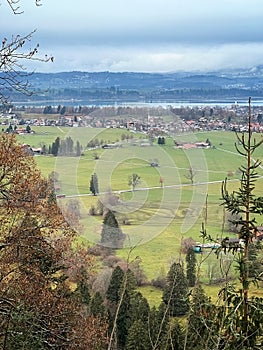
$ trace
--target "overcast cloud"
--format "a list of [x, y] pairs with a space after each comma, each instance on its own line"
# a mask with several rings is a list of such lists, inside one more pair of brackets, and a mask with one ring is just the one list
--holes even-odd
[[144, 0], [76, 0], [72, 1], [56, 0], [42, 0], [43, 5], [39, 7], [34, 6], [34, 0], [20, 0], [20, 7], [24, 10], [23, 14], [14, 16], [5, 0], [0, 0], [0, 28], [2, 36], [10, 37], [13, 33], [24, 35], [34, 29], [38, 29], [31, 44], [40, 43], [40, 54], [52, 54], [55, 59], [53, 63], [43, 64], [35, 62], [28, 67], [32, 70], [49, 72], [78, 70], [85, 71], [141, 71], [145, 72], [192, 71], [200, 71], [215, 70], [225, 68], [247, 68], [263, 64], [263, 5], [262, 0]]

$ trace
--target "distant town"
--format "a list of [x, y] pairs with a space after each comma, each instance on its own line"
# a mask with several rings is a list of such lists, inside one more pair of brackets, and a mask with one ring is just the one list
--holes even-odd
[[[80, 106], [76, 107], [60, 105], [56, 107], [49, 106], [41, 107], [20, 107], [10, 106], [1, 110], [0, 114], [1, 128], [3, 132], [21, 134], [34, 132], [34, 127], [43, 126], [87, 127], [98, 128], [119, 128], [128, 129], [133, 132], [143, 132], [150, 135], [157, 135], [189, 132], [190, 131], [200, 131], [221, 130], [241, 132], [247, 132], [247, 116], [248, 106], [233, 104], [230, 106], [189, 106], [173, 107], [171, 104], [166, 107], [135, 107], [121, 106], [95, 107]], [[263, 132], [263, 106], [255, 106], [252, 111], [252, 127], [253, 131], [259, 133]]]

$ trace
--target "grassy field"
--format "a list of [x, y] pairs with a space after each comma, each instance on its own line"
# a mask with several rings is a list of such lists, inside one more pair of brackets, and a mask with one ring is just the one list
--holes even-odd
[[[117, 252], [119, 256], [126, 259], [131, 246], [136, 246], [131, 255], [131, 259], [140, 256], [142, 260], [142, 265], [149, 280], [153, 279], [162, 271], [167, 271], [171, 262], [179, 258], [182, 239], [191, 237], [197, 241], [201, 241], [200, 232], [203, 222], [207, 220], [207, 231], [216, 238], [222, 236], [223, 209], [220, 205], [221, 183], [227, 177], [229, 181], [228, 186], [230, 192], [238, 187], [240, 174], [238, 170], [245, 160], [237, 152], [235, 145], [236, 138], [234, 133], [226, 132], [216, 132], [176, 135], [172, 138], [166, 138], [166, 145], [160, 146], [156, 142], [151, 145], [139, 146], [145, 136], [141, 134], [134, 134], [132, 139], [122, 142], [121, 147], [112, 149], [99, 149], [93, 150], [85, 148], [89, 141], [95, 138], [105, 140], [110, 143], [121, 140], [121, 135], [126, 131], [119, 129], [104, 129], [39, 127], [34, 129], [35, 134], [18, 137], [20, 141], [38, 147], [44, 144], [48, 145], [54, 141], [57, 136], [63, 138], [69, 136], [83, 145], [84, 155], [80, 157], [67, 157], [35, 156], [36, 161], [46, 177], [53, 170], [58, 173], [62, 193], [68, 196], [59, 200], [60, 206], [64, 207], [69, 199], [78, 201], [81, 211], [81, 227], [77, 229], [83, 239], [93, 243], [99, 242], [102, 220], [101, 216], [90, 216], [89, 211], [92, 205], [97, 206], [98, 196], [89, 196], [89, 186], [91, 175], [96, 172], [99, 182], [100, 200], [105, 201], [112, 190], [118, 198], [118, 204], [114, 208], [120, 221], [125, 217], [129, 220], [129, 225], [122, 225], [122, 230], [126, 235], [125, 248]], [[208, 137], [213, 147], [209, 149], [195, 149], [183, 150], [174, 148], [174, 141], [205, 141]], [[218, 265], [214, 254], [202, 263], [202, 280], [209, 283], [207, 275]], [[128, 178], [132, 173], [136, 173], [141, 177], [141, 181], [133, 193], [128, 184]], [[147, 294], [150, 299], [158, 300], [158, 290], [146, 288], [143, 292]], [[263, 194], [263, 179], [259, 178], [256, 189], [259, 196]], [[187, 176], [191, 166], [195, 171], [193, 186]], [[252, 155], [256, 159], [263, 160], [262, 147]], [[154, 159], [159, 161], [159, 167], [150, 167], [149, 162]], [[99, 155], [99, 159], [94, 161], [94, 151]], [[164, 187], [160, 183], [160, 177], [164, 182]], [[262, 167], [258, 172], [263, 176]]]

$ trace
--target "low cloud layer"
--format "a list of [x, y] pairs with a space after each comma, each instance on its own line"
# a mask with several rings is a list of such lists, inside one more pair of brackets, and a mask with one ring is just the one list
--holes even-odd
[[81, 0], [66, 3], [62, 0], [43, 0], [43, 7], [37, 8], [28, 0], [24, 6], [24, 14], [15, 17], [5, 4], [0, 7], [0, 22], [4, 36], [19, 33], [24, 34], [33, 29], [38, 28], [34, 40], [40, 43], [41, 53], [53, 54], [56, 60], [51, 64], [30, 64], [30, 68], [40, 71], [59, 71], [74, 70], [97, 71], [105, 70], [114, 71], [132, 71], [161, 72], [185, 70], [190, 71], [200, 71], [215, 70], [225, 68], [245, 68], [263, 64], [263, 26], [262, 22], [263, 8], [261, 0], [253, 0], [249, 2], [242, 0], [203, 0], [199, 2], [192, 0], [139, 0], [130, 0], [122, 1], [118, 0], [89, 2]]

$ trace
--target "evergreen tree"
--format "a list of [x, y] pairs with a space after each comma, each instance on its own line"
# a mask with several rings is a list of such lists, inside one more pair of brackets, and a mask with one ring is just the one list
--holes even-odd
[[186, 259], [187, 266], [186, 271], [187, 269], [186, 274], [187, 278], [189, 287], [193, 287], [195, 285], [196, 279], [196, 256], [193, 248], [191, 247], [190, 247], [187, 252]]
[[83, 304], [88, 305], [89, 305], [91, 297], [88, 283], [88, 277], [85, 269], [83, 267], [80, 271], [80, 275], [81, 277], [79, 281], [78, 280], [78, 284], [76, 292], [79, 296], [80, 299]]
[[173, 263], [168, 273], [167, 278], [167, 283], [163, 293], [163, 301], [168, 308], [169, 314], [172, 316], [180, 316], [184, 315], [188, 312], [189, 308], [188, 288], [188, 284], [181, 264], [177, 263]]
[[43, 111], [43, 114], [52, 114], [53, 112], [53, 110], [51, 106], [49, 105], [50, 106], [46, 106]]
[[262, 274], [262, 265], [259, 260], [258, 258], [258, 254], [260, 247], [261, 249], [260, 244], [256, 243], [252, 243], [249, 245], [248, 254], [248, 261], [249, 259], [248, 268], [248, 276], [251, 278], [255, 278], [260, 275], [261, 272]]
[[26, 127], [26, 132], [29, 133], [31, 132], [31, 128], [28, 124]]
[[158, 145], [164, 145], [165, 143], [165, 138], [164, 137], [160, 137], [159, 135], [158, 140]]
[[98, 184], [98, 178], [96, 173], [95, 173], [91, 176], [90, 185], [90, 189], [91, 193], [95, 196], [99, 193]]
[[192, 294], [192, 300], [190, 305], [190, 309], [187, 326], [187, 347], [190, 349], [199, 349], [201, 350], [209, 348], [210, 349], [214, 348], [217, 341], [218, 328], [215, 322], [214, 323], [216, 313], [214, 312], [216, 311], [214, 306], [206, 295], [202, 287], [199, 285], [193, 289]]
[[113, 270], [112, 274], [108, 288], [106, 294], [107, 299], [111, 302], [116, 304], [119, 302], [120, 296], [120, 290], [123, 283], [124, 275], [124, 273], [122, 269], [118, 266]]
[[63, 115], [66, 113], [66, 108], [64, 105], [60, 110], [60, 114]]
[[76, 146], [76, 155], [77, 157], [81, 156], [81, 146], [79, 141], [77, 141]]
[[106, 309], [103, 303], [103, 299], [100, 293], [98, 292], [96, 292], [93, 296], [90, 302], [90, 314], [94, 316], [101, 316], [101, 317], [106, 315]]
[[59, 152], [60, 144], [60, 139], [58, 136], [55, 141], [55, 142], [52, 143], [51, 150], [51, 154], [54, 154], [52, 155], [57, 156]]
[[170, 320], [169, 324], [168, 322], [166, 333], [164, 338], [163, 336], [162, 349], [163, 350], [175, 350], [173, 349], [179, 350], [183, 350], [185, 349], [184, 345], [185, 341], [185, 335], [182, 327], [178, 320]]
[[[135, 285], [134, 277], [132, 273], [128, 271], [129, 275], [126, 277], [128, 278], [127, 285], [127, 290], [129, 294], [125, 296], [125, 300], [124, 307], [126, 304], [126, 307], [120, 308], [120, 313], [117, 322], [120, 331], [120, 325], [122, 322], [122, 326], [121, 330], [124, 331], [127, 337], [127, 348], [132, 348], [132, 344], [138, 346], [135, 344], [142, 342], [142, 349], [146, 348], [148, 350], [150, 342], [148, 332], [148, 322], [150, 309], [147, 301], [140, 292], [133, 292]], [[126, 319], [125, 320], [125, 329], [123, 323], [122, 318]], [[143, 325], [139, 331], [138, 324]]]
[[[250, 265], [249, 256], [249, 251], [257, 223], [256, 218], [263, 214], [263, 197], [257, 197], [255, 193], [256, 187], [256, 182], [259, 176], [257, 170], [260, 165], [260, 161], [255, 161], [252, 156], [256, 149], [262, 145], [263, 139], [258, 142], [252, 139], [251, 110], [251, 98], [249, 98], [248, 119], [248, 132], [241, 135], [236, 134], [238, 142], [237, 150], [243, 157], [245, 164], [240, 167], [241, 178], [239, 188], [229, 194], [227, 179], [222, 183], [222, 204], [226, 210], [232, 214], [237, 215], [238, 218], [235, 223], [238, 228], [239, 243], [231, 246], [228, 245], [228, 238], [223, 239], [220, 249], [217, 249], [217, 254], [222, 254], [232, 252], [235, 257], [236, 266], [239, 276], [240, 286], [238, 289], [229, 283], [223, 288], [220, 294], [223, 295], [224, 304], [220, 308], [214, 321], [218, 323], [218, 332], [220, 335], [220, 348], [225, 349], [240, 349], [253, 350], [262, 348], [263, 320], [263, 299], [256, 297], [249, 297], [250, 283], [257, 282], [254, 276], [250, 277], [249, 272]], [[204, 239], [212, 240], [203, 226], [202, 234]]]
[[[255, 196], [256, 182], [259, 176], [257, 170], [260, 165], [260, 161], [254, 161], [251, 156], [257, 148], [263, 144], [263, 138], [258, 142], [252, 140], [251, 109], [251, 98], [249, 98], [248, 119], [248, 133], [240, 136], [236, 134], [240, 147], [236, 145], [237, 150], [246, 160], [246, 164], [240, 167], [241, 175], [240, 185], [238, 190], [231, 193], [228, 192], [227, 185], [227, 180], [225, 180], [222, 186], [222, 204], [227, 210], [233, 214], [238, 214], [241, 218], [236, 222], [239, 227], [239, 239], [242, 243], [240, 247], [240, 251], [236, 258], [241, 286], [241, 290], [236, 290], [233, 297], [233, 291], [227, 294], [227, 301], [232, 304], [230, 310], [235, 310], [233, 319], [232, 311], [228, 313], [226, 321], [231, 320], [231, 330], [229, 326], [227, 331], [232, 333], [234, 328], [236, 333], [232, 340], [233, 348], [239, 346], [245, 347], [246, 349], [255, 348], [258, 337], [262, 336], [263, 328], [259, 326], [258, 319], [259, 315], [256, 309], [262, 309], [263, 303], [262, 299], [249, 298], [249, 287], [254, 278], [249, 278], [249, 249], [252, 241], [253, 233], [256, 228], [256, 216], [263, 214], [263, 198]], [[222, 241], [222, 251], [226, 252], [225, 241]], [[233, 247], [232, 252], [235, 254], [238, 247]]]
[[162, 302], [157, 310], [154, 306], [151, 310], [150, 310], [148, 323], [150, 343], [151, 343], [151, 348], [156, 349], [164, 349], [165, 347], [167, 335], [167, 330], [169, 326], [169, 316], [167, 310], [167, 306]]
[[116, 218], [112, 211], [109, 210], [106, 214], [103, 221], [103, 225], [101, 235], [101, 243], [106, 246], [112, 248], [121, 248], [123, 243], [123, 235]]
[[159, 317], [159, 311], [155, 306], [150, 310], [149, 315], [148, 327], [149, 329], [149, 336], [151, 345], [153, 345], [152, 348], [154, 348], [158, 349], [159, 347], [157, 346], [159, 342], [159, 332], [161, 332], [163, 328], [162, 325], [161, 321]]
[[147, 323], [143, 322], [141, 319], [137, 319], [132, 325], [129, 329], [127, 337], [127, 344], [125, 349], [130, 350], [147, 350], [151, 348], [149, 338], [148, 331], [147, 327], [148, 327]]
[[106, 294], [108, 300], [111, 301], [110, 310], [113, 320], [112, 325], [110, 341], [111, 342], [116, 339], [118, 349], [125, 349], [128, 334], [128, 330], [131, 325], [131, 313], [132, 311], [131, 300], [134, 294], [134, 290], [136, 287], [136, 283], [135, 278], [133, 274], [129, 269], [124, 273], [118, 265], [114, 270], [110, 282], [109, 287]]
[[[124, 275], [123, 284], [119, 292], [120, 294], [119, 309], [117, 309], [116, 327], [117, 344], [119, 349], [125, 349], [126, 344], [128, 335], [128, 331], [132, 323], [132, 298], [136, 298], [134, 295], [134, 290], [136, 286], [135, 278], [132, 271], [128, 270]], [[136, 315], [134, 315], [135, 320]]]
[[74, 151], [74, 142], [70, 136], [68, 137], [67, 137], [65, 141], [66, 143], [66, 155], [70, 156], [73, 155]]
[[125, 349], [130, 321], [130, 291], [128, 290], [124, 287], [125, 289], [122, 294], [122, 298], [120, 301], [120, 307], [118, 310], [116, 321], [116, 331], [117, 345], [118, 349]]
[[130, 325], [132, 325], [136, 320], [140, 320], [145, 324], [147, 324], [149, 316], [150, 308], [147, 299], [143, 297], [141, 293], [139, 292], [134, 292], [131, 297], [130, 302], [130, 307], [131, 305], [130, 312]]
[[44, 155], [46, 155], [48, 152], [47, 146], [45, 144], [42, 146], [41, 153]]

